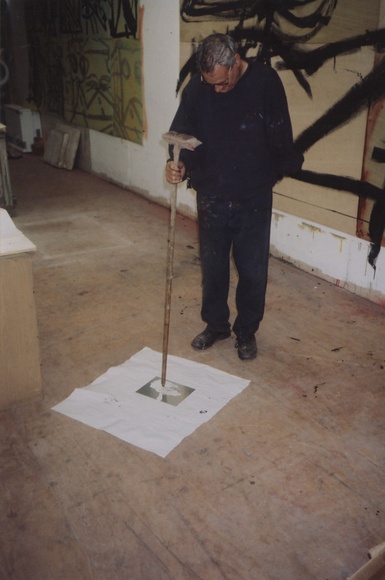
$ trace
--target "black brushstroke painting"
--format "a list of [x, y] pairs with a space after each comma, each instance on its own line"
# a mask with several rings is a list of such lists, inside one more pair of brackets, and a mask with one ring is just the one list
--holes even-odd
[[26, 10], [27, 20], [34, 23], [45, 36], [54, 37], [60, 34], [69, 34], [104, 35], [108, 34], [112, 38], [137, 38], [139, 23], [139, 0], [26, 0]]
[[[304, 50], [297, 45], [307, 41], [323, 27], [328, 25], [338, 0], [246, 0], [241, 1], [217, 0], [183, 0], [181, 7], [181, 18], [187, 22], [199, 22], [211, 20], [237, 20], [238, 24], [227, 32], [239, 43], [239, 51], [242, 57], [251, 62], [256, 61], [271, 65], [272, 58], [280, 58], [275, 67], [279, 70], [290, 70], [309, 98], [313, 97], [309, 78], [327, 62], [339, 56], [359, 52], [363, 46], [372, 47], [378, 54], [385, 53], [385, 29], [364, 32], [363, 34], [329, 43], [312, 50]], [[295, 141], [296, 148], [303, 153], [309, 150], [314, 144], [353, 119], [385, 96], [385, 57], [369, 74], [359, 80], [346, 94], [300, 134]], [[360, 197], [374, 200], [369, 223], [369, 236], [372, 242], [368, 260], [374, 268], [385, 230], [385, 190], [369, 183], [347, 177], [302, 170], [292, 177], [298, 180], [339, 191], [347, 191]], [[195, 55], [193, 54], [180, 71], [177, 87], [177, 93], [188, 75], [196, 72]], [[385, 162], [385, 149], [374, 148], [373, 159], [379, 162]], [[257, 26], [245, 28], [244, 21], [251, 18], [256, 19]], [[290, 24], [292, 33], [288, 34], [283, 28], [286, 24]], [[248, 57], [250, 49], [258, 50], [256, 56]], [[296, 13], [296, 8], [308, 7], [305, 15], [301, 10]]]

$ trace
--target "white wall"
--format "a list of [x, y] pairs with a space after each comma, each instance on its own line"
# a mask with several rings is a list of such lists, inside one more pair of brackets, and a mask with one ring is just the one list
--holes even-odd
[[280, 211], [274, 210], [272, 219], [271, 242], [271, 252], [273, 256], [284, 259], [298, 267], [317, 276], [385, 307], [385, 248], [383, 247], [377, 260], [375, 272], [367, 260], [370, 249], [370, 243], [359, 238]]
[[[171, 191], [164, 178], [164, 168], [167, 157], [167, 147], [160, 136], [166, 132], [177, 108], [178, 102], [175, 92], [180, 60], [179, 15], [179, 0], [142, 0], [141, 4], [144, 8], [143, 25], [143, 58], [144, 90], [143, 96], [147, 122], [147, 133], [141, 146], [90, 130], [90, 151], [92, 172], [140, 193], [147, 197], [164, 205], [168, 205]], [[273, 215], [271, 247], [273, 255], [280, 257], [309, 272], [380, 304], [385, 305], [385, 247], [379, 254], [376, 273], [366, 260], [371, 244], [356, 237], [276, 209]], [[178, 210], [185, 215], [195, 218], [195, 193], [182, 185], [178, 189]], [[292, 179], [291, 188], [296, 186]]]

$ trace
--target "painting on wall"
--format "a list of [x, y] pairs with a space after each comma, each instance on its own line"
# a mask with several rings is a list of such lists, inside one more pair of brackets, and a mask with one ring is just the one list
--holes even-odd
[[[247, 1], [211, 0], [180, 0], [181, 28], [181, 65], [177, 88], [179, 92], [195, 68], [194, 53], [198, 42], [212, 32], [230, 33], [239, 43], [241, 55], [251, 61], [257, 60], [275, 68], [279, 72], [287, 94], [294, 129], [296, 146], [305, 155], [305, 163], [297, 179], [283, 180], [276, 188], [274, 205], [278, 209], [352, 235], [370, 239], [373, 244], [372, 265], [383, 236], [385, 221], [384, 183], [385, 177], [382, 150], [385, 146], [383, 103], [385, 95], [385, 63], [381, 57], [385, 44], [385, 29], [379, 25], [381, 1], [351, 0], [251, 0]], [[373, 224], [376, 224], [376, 240], [373, 239]]]
[[33, 77], [31, 81], [32, 95], [41, 111], [58, 115], [68, 122], [141, 144], [143, 137], [142, 78], [139, 0], [60, 0], [35, 0], [27, 3], [27, 19], [30, 37], [32, 41], [31, 66]]
[[[371, 260], [374, 261], [380, 250], [381, 243], [383, 243], [383, 236], [385, 228], [385, 94], [377, 100], [369, 107], [369, 111], [365, 149], [363, 172], [362, 178], [364, 182], [376, 186], [382, 193], [373, 200], [369, 198], [361, 197], [359, 207], [358, 235], [372, 242]], [[380, 67], [383, 72], [385, 70], [385, 55], [378, 55], [375, 64], [375, 70]], [[385, 79], [384, 74], [382, 71], [382, 81], [385, 85]]]

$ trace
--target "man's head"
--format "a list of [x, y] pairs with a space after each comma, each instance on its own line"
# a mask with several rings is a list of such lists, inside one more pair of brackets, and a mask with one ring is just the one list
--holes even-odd
[[212, 86], [216, 92], [227, 92], [233, 88], [242, 74], [242, 61], [237, 51], [237, 46], [234, 40], [228, 35], [216, 33], [209, 36], [200, 43], [197, 50], [196, 57], [196, 61], [198, 68], [201, 73], [201, 79], [202, 83]]
[[234, 65], [237, 52], [237, 46], [234, 40], [229, 35], [221, 34], [212, 34], [203, 40], [198, 47], [196, 55], [197, 65], [201, 73], [211, 73], [217, 65], [228, 68]]

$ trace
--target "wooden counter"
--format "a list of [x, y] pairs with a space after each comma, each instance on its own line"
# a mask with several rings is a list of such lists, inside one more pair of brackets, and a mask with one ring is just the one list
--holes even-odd
[[14, 404], [41, 393], [40, 353], [35, 302], [33, 287], [32, 261], [30, 252], [36, 250], [32, 243], [17, 230], [8, 214], [5, 210], [0, 210], [0, 409], [4, 409]]

